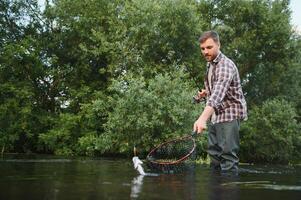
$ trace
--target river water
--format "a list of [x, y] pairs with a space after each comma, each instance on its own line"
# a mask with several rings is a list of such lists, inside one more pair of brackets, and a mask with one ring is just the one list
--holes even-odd
[[134, 169], [131, 159], [116, 159], [100, 158], [96, 159], [86, 158], [78, 158], [74, 159], [49, 156], [32, 156], [6, 155], [0, 159], [0, 200], [9, 200], [22, 199], [27, 200], [78, 199], [84, 200], [109, 199], [169, 199], [178, 200], [193, 199], [212, 200], [227, 199], [231, 200], [240, 199], [246, 200], [250, 199], [279, 200], [284, 200], [301, 199], [301, 166], [276, 166], [268, 165], [264, 166], [254, 165], [241, 165], [239, 174], [222, 174], [219, 172], [213, 171], [206, 165], [196, 165], [195, 169], [181, 174], [160, 174], [157, 176], [141, 176]]

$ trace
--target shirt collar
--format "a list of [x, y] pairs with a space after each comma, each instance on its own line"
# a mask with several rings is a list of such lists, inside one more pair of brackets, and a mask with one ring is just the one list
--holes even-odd
[[213, 64], [217, 64], [221, 59], [222, 58], [222, 54], [220, 50], [218, 54], [216, 57], [212, 62]]
[[214, 65], [218, 64], [218, 62], [222, 59], [223, 55], [221, 51], [219, 51], [218, 55], [216, 57], [213, 61], [209, 62], [207, 62], [207, 69], [209, 69], [211, 64], [216, 64]]

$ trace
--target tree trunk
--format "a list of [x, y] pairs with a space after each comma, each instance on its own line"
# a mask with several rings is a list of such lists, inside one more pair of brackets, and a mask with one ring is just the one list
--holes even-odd
[[1, 154], [2, 156], [4, 154], [5, 148], [5, 143], [2, 147]]

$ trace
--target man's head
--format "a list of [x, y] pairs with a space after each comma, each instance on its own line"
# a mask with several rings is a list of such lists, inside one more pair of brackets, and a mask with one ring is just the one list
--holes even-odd
[[206, 60], [209, 62], [213, 61], [219, 53], [220, 49], [220, 45], [219, 36], [217, 32], [213, 31], [207, 31], [203, 33], [199, 39], [201, 51]]

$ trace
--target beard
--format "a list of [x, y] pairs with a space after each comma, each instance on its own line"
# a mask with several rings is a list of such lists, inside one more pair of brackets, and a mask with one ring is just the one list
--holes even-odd
[[216, 56], [209, 55], [205, 55], [205, 58], [207, 62], [209, 62], [213, 61]]
[[211, 62], [216, 58], [218, 54], [205, 54], [204, 56], [207, 62]]

